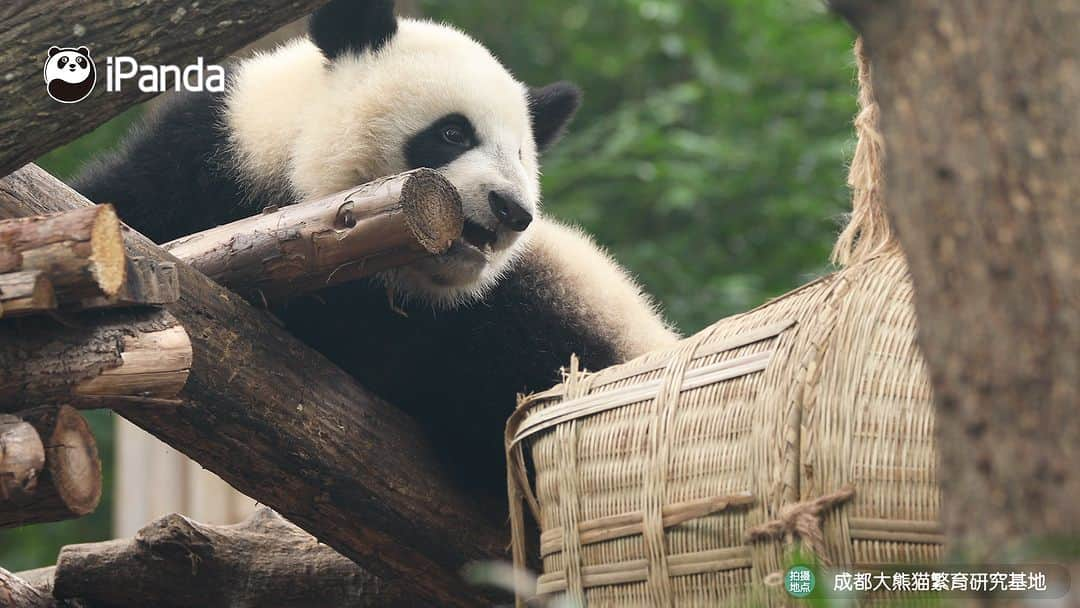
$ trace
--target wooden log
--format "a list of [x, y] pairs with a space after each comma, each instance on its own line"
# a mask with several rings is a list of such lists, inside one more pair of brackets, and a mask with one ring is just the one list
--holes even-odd
[[118, 292], [125, 279], [125, 256], [118, 217], [110, 204], [37, 217], [0, 221], [0, 274], [37, 270], [46, 274], [54, 289], [57, 300], [76, 302], [84, 298], [111, 297]]
[[[189, 65], [201, 56], [206, 66], [285, 24], [311, 12], [326, 0], [219, 0], [212, 2], [192, 2], [188, 0], [114, 0], [107, 3], [89, 3], [82, 0], [38, 0], [3, 3], [0, 8], [0, 72], [3, 76], [5, 101], [0, 107], [0, 174], [6, 175], [39, 156], [90, 131], [126, 109], [155, 95], [141, 92], [133, 81], [122, 82], [119, 91], [105, 91], [106, 56], [136, 56], [142, 65]], [[97, 85], [89, 97], [77, 103], [61, 104], [47, 96], [41, 68], [51, 45], [76, 47], [86, 45], [97, 64]]]
[[37, 432], [31, 424], [11, 415], [0, 414], [0, 503], [23, 500], [36, 490], [38, 478], [43, 470], [45, 462], [45, 448]]
[[55, 571], [55, 566], [48, 566], [19, 572], [14, 575], [24, 581], [44, 594], [51, 597], [53, 594], [53, 590]]
[[401, 587], [390, 587], [337, 552], [268, 509], [262, 508], [245, 522], [229, 526], [203, 524], [174, 513], [147, 524], [134, 538], [66, 546], [61, 550], [54, 572], [37, 575], [53, 574], [52, 593], [59, 598], [79, 598], [94, 606], [156, 606], [162, 608], [228, 608], [234, 606], [257, 606], [261, 608], [407, 606], [410, 598]]
[[24, 318], [15, 323], [0, 323], [0, 411], [11, 412], [44, 403], [67, 403], [81, 408], [118, 407], [128, 404], [154, 405], [175, 398], [187, 380], [192, 360], [192, 348], [186, 332], [174, 316], [162, 310], [90, 312], [72, 318], [69, 324], [61, 325], [49, 318]]
[[[183, 391], [185, 405], [168, 411], [134, 407], [122, 415], [189, 456], [243, 492], [274, 509], [389, 584], [404, 583], [413, 597], [412, 604], [451, 606], [490, 605], [492, 599], [464, 583], [458, 573], [470, 561], [504, 557], [507, 537], [499, 516], [487, 515], [450, 484], [414, 422], [358, 385], [354, 379], [305, 346], [255, 308], [185, 264], [177, 264], [182, 298], [166, 308], [186, 327], [194, 349], [191, 375]], [[31, 164], [0, 181], [0, 218], [85, 207], [91, 202]], [[138, 233], [125, 231], [127, 251], [159, 260], [172, 258]]]
[[94, 438], [88, 424], [78, 411], [69, 406], [54, 407], [45, 406], [19, 413], [20, 417], [34, 427], [41, 439], [45, 453], [45, 466], [32, 492], [15, 500], [0, 502], [0, 527], [17, 526], [68, 519], [85, 515], [93, 511], [99, 502], [102, 488], [101, 465]]
[[77, 309], [88, 309], [132, 306], [137, 305], [163, 305], [179, 300], [179, 286], [175, 263], [160, 261], [142, 257], [127, 257], [125, 272], [125, 279], [117, 293], [110, 297], [101, 297], [84, 300], [75, 305], [66, 306], [66, 310]]
[[76, 599], [68, 599], [60, 600], [53, 597], [52, 592], [54, 566], [50, 566], [13, 574], [0, 567], [0, 608], [93, 608], [88, 604]]
[[52, 608], [57, 605], [52, 598], [8, 570], [0, 567], [0, 608]]
[[433, 169], [421, 169], [385, 178], [314, 201], [305, 202], [240, 220], [170, 242], [162, 247], [204, 274], [253, 301], [283, 297], [355, 279], [445, 251], [462, 232], [463, 218], [460, 198], [454, 186]]
[[47, 276], [40, 269], [0, 274], [0, 317], [7, 317], [44, 312], [54, 310], [57, 305], [54, 289]]

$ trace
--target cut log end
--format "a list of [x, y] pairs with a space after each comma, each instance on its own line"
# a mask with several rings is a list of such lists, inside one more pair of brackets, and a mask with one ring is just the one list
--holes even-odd
[[95, 441], [88, 423], [77, 410], [69, 406], [63, 406], [55, 411], [26, 417], [38, 430], [45, 448], [48, 480], [64, 510], [70, 513], [69, 517], [86, 515], [94, 510], [99, 503], [102, 491], [101, 465]]
[[100, 205], [92, 227], [90, 238], [91, 252], [90, 256], [92, 273], [104, 295], [112, 296], [117, 294], [125, 280], [125, 254], [119, 218], [111, 205]]
[[75, 515], [86, 515], [95, 509], [100, 499], [102, 488], [100, 465], [96, 446], [85, 419], [72, 409], [61, 409], [58, 419], [56, 432], [46, 448], [49, 453], [50, 472], [60, 497]]
[[32, 425], [13, 416], [0, 414], [0, 502], [23, 499], [32, 493], [36, 486], [38, 477], [45, 464], [45, 449], [37, 432]]
[[[78, 411], [69, 406], [43, 406], [20, 412], [18, 416], [29, 425], [37, 436], [44, 455], [33, 462], [40, 471], [35, 483], [28, 485], [20, 492], [14, 493], [6, 500], [0, 500], [0, 528], [64, 520], [85, 515], [93, 511], [99, 503], [102, 491], [101, 467], [95, 441], [88, 424]], [[43, 466], [36, 463], [43, 460]]]
[[[460, 196], [455, 187], [438, 172], [430, 169], [420, 169], [411, 173], [402, 186], [402, 204], [408, 226], [416, 239], [428, 252], [435, 254], [445, 253], [453, 241], [461, 236], [464, 220]], [[454, 204], [446, 204], [450, 200]]]

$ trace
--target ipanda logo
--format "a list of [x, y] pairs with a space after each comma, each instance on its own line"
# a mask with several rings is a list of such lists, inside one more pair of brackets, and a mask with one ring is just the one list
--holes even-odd
[[86, 98], [94, 88], [96, 81], [96, 67], [87, 47], [67, 48], [53, 46], [49, 49], [44, 71], [44, 76], [48, 93], [51, 98], [62, 103], [74, 103]]
[[[223, 92], [225, 88], [225, 70], [219, 65], [205, 65], [203, 58], [198, 56], [196, 63], [183, 67], [172, 65], [140, 65], [135, 58], [127, 56], [108, 56], [106, 60], [106, 91], [111, 92], [121, 92], [126, 81], [133, 81], [139, 91], [146, 93], [161, 93], [169, 90], [178, 91], [184, 90], [196, 92]], [[54, 46], [49, 49], [44, 71], [47, 92], [51, 98], [62, 103], [75, 103], [88, 97], [94, 88], [97, 76], [96, 66], [87, 47], [67, 48]]]

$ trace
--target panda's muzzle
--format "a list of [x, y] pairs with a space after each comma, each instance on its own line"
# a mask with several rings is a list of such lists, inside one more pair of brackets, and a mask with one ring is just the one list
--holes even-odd
[[497, 239], [497, 233], [485, 227], [470, 220], [466, 219], [463, 226], [462, 237], [467, 243], [481, 250], [487, 250], [491, 249]]

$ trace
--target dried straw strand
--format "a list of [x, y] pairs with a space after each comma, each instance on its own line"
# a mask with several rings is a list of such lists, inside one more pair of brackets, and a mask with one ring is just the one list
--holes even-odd
[[852, 210], [847, 224], [839, 236], [832, 251], [831, 260], [839, 266], [849, 266], [881, 253], [899, 249], [887, 214], [883, 197], [885, 152], [884, 143], [879, 127], [879, 107], [873, 92], [871, 68], [860, 37], [856, 41], [854, 47], [859, 88], [858, 103], [860, 110], [854, 121], [857, 137], [857, 143], [849, 171], [847, 181], [852, 193]]

